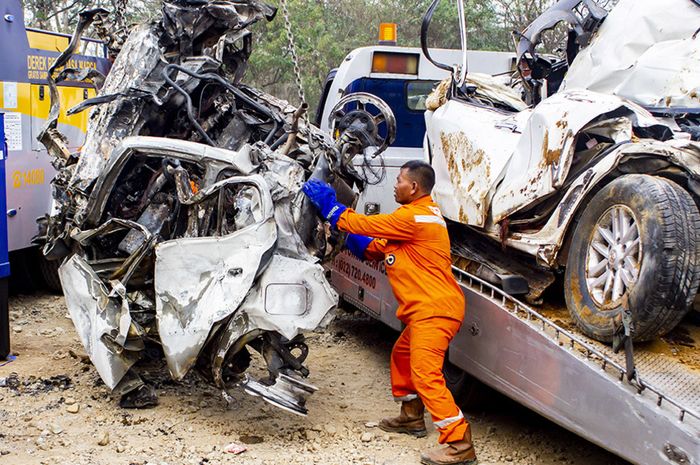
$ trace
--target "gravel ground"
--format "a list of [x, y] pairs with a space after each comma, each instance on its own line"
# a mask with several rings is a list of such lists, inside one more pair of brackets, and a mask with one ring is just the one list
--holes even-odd
[[[242, 392], [234, 393], [235, 402], [229, 406], [218, 392], [193, 374], [180, 383], [171, 382], [160, 362], [144, 367], [147, 377], [158, 386], [160, 406], [149, 410], [121, 410], [86, 358], [67, 314], [62, 297], [46, 295], [12, 297], [10, 304], [15, 361], [0, 368], [0, 385], [9, 378], [11, 386], [0, 387], [0, 464], [123, 464], [127, 465], [224, 464], [268, 465], [276, 464], [373, 465], [418, 465], [419, 450], [435, 445], [437, 434], [430, 425], [430, 435], [422, 439], [384, 433], [375, 426], [378, 419], [398, 412], [389, 392], [389, 355], [396, 333], [360, 313], [342, 312], [327, 330], [307, 335], [310, 351], [306, 364], [311, 371], [309, 381], [320, 389], [308, 402], [310, 413], [304, 418], [286, 413]], [[578, 465], [625, 465], [624, 461], [511, 402], [492, 394], [491, 400], [465, 411], [471, 422], [481, 464]], [[232, 442], [247, 447], [247, 451], [235, 456], [224, 449]], [[262, 361], [255, 358], [253, 363], [262, 368]]]

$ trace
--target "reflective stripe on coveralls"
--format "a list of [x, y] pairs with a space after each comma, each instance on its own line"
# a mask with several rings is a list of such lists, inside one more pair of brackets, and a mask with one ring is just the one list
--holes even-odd
[[[444, 429], [448, 426], [459, 421], [460, 420], [464, 418], [463, 414], [460, 409], [458, 416], [452, 417], [439, 421], [435, 421], [434, 423], [436, 427], [440, 429]], [[458, 437], [463, 437], [463, 434], [460, 436]]]
[[365, 253], [366, 259], [385, 260], [387, 274], [394, 294], [398, 302], [397, 317], [406, 324], [419, 319], [437, 316], [447, 317], [462, 321], [464, 316], [464, 296], [452, 273], [449, 236], [439, 208], [429, 196], [425, 196], [401, 207], [392, 213], [367, 216], [359, 214], [348, 208], [340, 215], [337, 224], [339, 230], [376, 238], [369, 245]]
[[467, 428], [467, 423], [446, 386], [442, 370], [445, 354], [449, 343], [459, 329], [464, 316], [464, 296], [451, 271], [450, 244], [445, 222], [438, 207], [428, 195], [399, 208], [391, 214], [365, 216], [348, 209], [340, 215], [337, 225], [340, 230], [375, 237], [365, 252], [365, 258], [385, 261], [388, 278], [398, 302], [397, 317], [407, 325], [392, 350], [391, 366], [392, 393], [397, 400], [411, 400], [417, 392], [440, 432], [439, 443], [459, 441], [463, 438]]

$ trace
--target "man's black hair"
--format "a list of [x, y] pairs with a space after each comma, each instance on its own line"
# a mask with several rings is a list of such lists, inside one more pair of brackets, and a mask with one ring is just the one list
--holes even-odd
[[432, 167], [427, 162], [416, 160], [412, 160], [405, 163], [401, 168], [403, 170], [407, 170], [411, 179], [418, 183], [422, 190], [426, 193], [431, 193], [435, 183], [435, 173]]

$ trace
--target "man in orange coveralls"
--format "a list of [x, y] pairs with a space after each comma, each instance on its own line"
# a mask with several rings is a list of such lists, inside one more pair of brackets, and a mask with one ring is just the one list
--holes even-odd
[[436, 181], [432, 166], [420, 161], [409, 161], [400, 170], [394, 190], [395, 200], [402, 206], [390, 214], [364, 216], [337, 202], [335, 191], [328, 185], [317, 180], [309, 180], [302, 189], [331, 225], [349, 233], [346, 243], [349, 250], [362, 259], [384, 260], [387, 274], [398, 303], [397, 316], [406, 326], [394, 346], [391, 357], [391, 376], [392, 392], [396, 400], [402, 402], [400, 416], [381, 420], [379, 427], [383, 430], [422, 437], [426, 435], [424, 408], [428, 410], [439, 433], [439, 443], [447, 446], [429, 450], [421, 454], [421, 462], [430, 465], [475, 465], [477, 461], [472, 441], [470, 427], [446, 386], [442, 370], [443, 363], [448, 344], [460, 328], [464, 315], [464, 296], [451, 272], [450, 244], [445, 222], [438, 207], [429, 195]]

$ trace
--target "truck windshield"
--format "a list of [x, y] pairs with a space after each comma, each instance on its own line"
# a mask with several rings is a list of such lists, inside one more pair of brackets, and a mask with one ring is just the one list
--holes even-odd
[[435, 81], [413, 81], [406, 84], [406, 104], [410, 110], [417, 111], [426, 111], [426, 101], [435, 84]]

